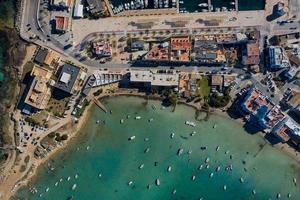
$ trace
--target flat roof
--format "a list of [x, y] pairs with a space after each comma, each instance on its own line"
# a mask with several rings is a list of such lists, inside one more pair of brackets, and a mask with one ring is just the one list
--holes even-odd
[[130, 81], [133, 82], [147, 82], [154, 86], [178, 86], [179, 82], [179, 74], [175, 73], [173, 72], [175, 71], [167, 71], [166, 73], [162, 73], [158, 71], [152, 70], [133, 70], [131, 71], [130, 72]]
[[34, 61], [40, 64], [43, 64], [48, 54], [48, 49], [40, 48], [37, 53], [34, 59]]
[[62, 68], [58, 78], [58, 80], [55, 85], [55, 87], [59, 89], [68, 93], [72, 93], [72, 90], [74, 86], [80, 71], [80, 68], [70, 64], [66, 63]]

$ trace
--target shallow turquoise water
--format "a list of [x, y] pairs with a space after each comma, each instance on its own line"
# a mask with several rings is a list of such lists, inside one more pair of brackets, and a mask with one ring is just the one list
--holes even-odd
[[[81, 135], [69, 145], [67, 149], [57, 155], [50, 162], [55, 168], [54, 172], [49, 172], [46, 166], [41, 169], [35, 179], [28, 187], [21, 190], [17, 196], [26, 199], [43, 199], [47, 200], [64, 199], [72, 195], [76, 200], [99, 199], [111, 200], [118, 199], [126, 200], [179, 199], [195, 200], [200, 198], [214, 200], [245, 199], [275, 199], [279, 191], [282, 199], [287, 199], [287, 194], [292, 193], [292, 199], [300, 199], [300, 188], [293, 183], [293, 177], [297, 176], [300, 181], [299, 170], [300, 166], [289, 157], [265, 143], [260, 136], [246, 134], [240, 124], [222, 116], [211, 116], [207, 122], [197, 122], [197, 127], [193, 128], [185, 125], [185, 120], [194, 121], [194, 109], [181, 105], [177, 106], [175, 114], [170, 108], [162, 109], [158, 101], [149, 101], [147, 105], [143, 99], [131, 97], [116, 97], [109, 99], [106, 103], [107, 108], [112, 110], [113, 114], [105, 114], [95, 107], [92, 112], [90, 119], [82, 131]], [[27, 189], [34, 186], [38, 189], [38, 194], [31, 194]], [[95, 124], [95, 120], [106, 120], [106, 125]], [[183, 148], [185, 152], [180, 156], [176, 155], [179, 148]], [[226, 172], [225, 168], [232, 163], [233, 169]], [[156, 187], [155, 181], [159, 177], [161, 185]], [[128, 141], [128, 138], [133, 135], [137, 136], [135, 140]], [[142, 117], [141, 121], [133, 119], [137, 115]], [[171, 140], [170, 133], [175, 132], [175, 137]], [[172, 172], [167, 172], [168, 166], [172, 166]], [[128, 186], [128, 181], [133, 181], [133, 186]], [[201, 170], [197, 169], [201, 164], [205, 167]], [[72, 191], [72, 185], [76, 183], [76, 189]], [[149, 153], [144, 153], [146, 148], [150, 148]], [[239, 180], [241, 176], [244, 180], [243, 185]], [[207, 146], [207, 150], [201, 150], [202, 146]], [[206, 157], [210, 157], [210, 161], [205, 163]], [[223, 185], [227, 185], [227, 191], [223, 190]], [[151, 118], [155, 119], [151, 123], [147, 120]], [[124, 119], [124, 123], [120, 125], [120, 119]], [[140, 164], [144, 164], [143, 169], [139, 169]], [[256, 195], [252, 195], [252, 190], [256, 190]], [[171, 194], [174, 189], [177, 191], [175, 195]], [[213, 178], [209, 177], [210, 173], [214, 173]], [[196, 131], [195, 135], [191, 136], [192, 131]], [[215, 170], [220, 165], [220, 172]], [[156, 110], [151, 108], [155, 104]], [[187, 152], [192, 149], [191, 155]], [[50, 191], [45, 192], [48, 186]], [[215, 150], [220, 145], [219, 151]], [[194, 175], [196, 180], [191, 180]], [[57, 181], [59, 186], [54, 186]], [[146, 189], [149, 184], [151, 189]], [[126, 119], [128, 113], [130, 118]], [[78, 178], [74, 179], [77, 173]], [[216, 128], [212, 127], [216, 124]], [[62, 178], [62, 182], [58, 181]], [[42, 197], [38, 196], [42, 193]]]

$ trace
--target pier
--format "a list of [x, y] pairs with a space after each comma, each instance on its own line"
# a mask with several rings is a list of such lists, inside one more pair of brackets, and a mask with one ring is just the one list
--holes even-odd
[[208, 0], [208, 11], [211, 12], [212, 11], [211, 7], [212, 9], [212, 5], [211, 0]]
[[238, 0], [235, 0], [235, 11], [238, 11], [238, 6], [239, 8], [238, 4]]
[[110, 15], [110, 16], [114, 16], [114, 12], [113, 12], [109, 2], [109, 0], [104, 0], [104, 2], [107, 8]]
[[91, 98], [92, 100], [95, 104], [96, 105], [106, 113], [108, 112], [106, 108], [99, 100], [94, 97]]

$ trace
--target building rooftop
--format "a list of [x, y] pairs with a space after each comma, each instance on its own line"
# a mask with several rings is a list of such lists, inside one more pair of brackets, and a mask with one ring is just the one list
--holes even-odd
[[51, 0], [53, 5], [62, 6], [66, 7], [70, 7], [72, 0]]
[[93, 50], [94, 54], [95, 54], [100, 57], [110, 57], [112, 54], [112, 50], [110, 44], [107, 42], [102, 41], [100, 42], [95, 42], [91, 45], [93, 45]]
[[50, 86], [51, 82], [50, 78], [53, 72], [49, 70], [35, 65], [32, 70], [31, 75], [33, 78], [31, 83], [30, 88], [25, 98], [24, 102], [29, 105], [35, 108], [40, 109], [45, 109], [49, 101], [51, 94]]
[[289, 104], [294, 107], [298, 107], [296, 106], [300, 105], [300, 92], [298, 92], [294, 91], [293, 94], [292, 98], [289, 100]]
[[61, 16], [55, 16], [56, 30], [59, 31], [64, 31], [64, 32], [68, 31], [69, 25], [69, 17]]
[[38, 63], [38, 64], [42, 64], [44, 63], [46, 58], [48, 54], [48, 49], [40, 48], [37, 53], [34, 59], [34, 61]]
[[55, 87], [65, 92], [72, 94], [73, 92], [73, 88], [80, 72], [80, 68], [76, 67], [76, 66], [69, 64], [66, 63], [62, 68], [59, 75], [58, 79], [55, 85]]
[[151, 83], [152, 86], [178, 86], [179, 82], [179, 74], [173, 71], [162, 71], [164, 72], [157, 70], [131, 70], [130, 73], [130, 81], [133, 82], [144, 82]]
[[218, 86], [222, 87], [223, 85], [223, 76], [221, 75], [212, 75], [211, 78], [211, 85], [214, 86]]
[[166, 46], [167, 42], [166, 44], [155, 44], [147, 54], [146, 53], [145, 59], [148, 60], [169, 60], [169, 49], [167, 44]]
[[260, 60], [260, 56], [259, 43], [248, 43], [247, 46], [245, 54], [243, 56], [242, 61], [243, 59], [243, 64], [246, 65], [254, 65], [259, 64]]

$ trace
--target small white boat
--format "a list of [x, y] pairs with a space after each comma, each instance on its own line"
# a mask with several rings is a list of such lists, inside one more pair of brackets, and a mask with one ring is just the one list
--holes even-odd
[[216, 151], [219, 151], [220, 147], [218, 145], [216, 148]]
[[219, 165], [216, 169], [216, 172], [221, 171], [219, 170], [221, 169]]
[[213, 172], [211, 173], [210, 173], [209, 177], [212, 178], [214, 174]]
[[235, 4], [234, 0], [233, 2], [230, 2], [230, 5], [235, 5]]
[[50, 188], [48, 186], [45, 191], [46, 192], [48, 192]]
[[244, 180], [241, 176], [240, 181], [242, 183], [244, 183]]
[[193, 182], [195, 180], [196, 176], [194, 174], [191, 179]]
[[90, 146], [88, 146], [87, 145], [86, 150], [89, 150]]
[[128, 184], [128, 186], [131, 186], [133, 183], [133, 181], [129, 181]]
[[153, 118], [151, 118], [147, 121], [152, 122], [153, 120]]
[[77, 186], [78, 185], [74, 184], [73, 183], [72, 190], [75, 190]]
[[69, 177], [68, 176], [67, 181], [70, 181], [71, 177]]
[[175, 134], [176, 133], [171, 133], [170, 137], [171, 139], [174, 138]]
[[205, 163], [207, 163], [211, 160], [210, 159], [208, 156], [205, 160]]
[[58, 182], [56, 182], [55, 185], [56, 187], [58, 184]]
[[177, 189], [173, 189], [172, 194], [175, 195], [177, 191], [175, 190]]
[[192, 152], [191, 148], [188, 152], [188, 154], [191, 154]]
[[227, 186], [225, 184], [223, 187], [224, 192], [225, 191], [227, 190]]
[[62, 182], [64, 180], [62, 178], [58, 181]]
[[145, 138], [144, 141], [149, 141], [149, 138]]
[[102, 174], [100, 172], [98, 175], [98, 178], [101, 178], [102, 176]]
[[254, 195], [256, 194], [256, 190], [254, 188], [252, 191], [253, 196]]
[[179, 156], [183, 153], [183, 149], [181, 148], [179, 149], [178, 150], [177, 155]]
[[289, 192], [287, 196], [288, 198], [292, 198], [290, 197], [292, 196]]
[[226, 152], [225, 150], [225, 154], [228, 154], [229, 153], [228, 149]]
[[141, 118], [141, 116], [136, 116], [135, 118], [136, 120], [140, 120]]
[[184, 4], [184, 1], [179, 1], [179, 4]]
[[293, 183], [296, 184], [297, 184], [297, 179], [295, 178], [293, 178]]
[[210, 167], [210, 165], [208, 163], [206, 166], [206, 169], [209, 169]]
[[185, 124], [190, 126], [195, 127], [196, 125], [194, 122], [190, 121], [185, 121]]
[[158, 187], [160, 184], [160, 180], [157, 178], [155, 182]]
[[201, 164], [198, 168], [198, 170], [202, 170], [203, 169], [203, 165]]
[[150, 148], [146, 148], [144, 152], [144, 153], [148, 153], [150, 150]]
[[145, 164], [141, 164], [139, 167], [139, 169], [143, 169], [144, 165]]
[[77, 173], [76, 175], [75, 173], [75, 179], [79, 178], [78, 177]]
[[99, 124], [100, 122], [100, 120], [98, 120], [97, 119], [96, 124]]
[[127, 139], [129, 140], [133, 140], [137, 137], [136, 136], [132, 136]]
[[215, 129], [217, 126], [215, 123], [213, 127]]
[[196, 133], [196, 131], [194, 131], [189, 135], [194, 136]]
[[197, 5], [200, 7], [208, 7], [208, 4], [206, 3], [201, 3]]
[[124, 122], [123, 118], [122, 120], [121, 118], [120, 123], [123, 124]]
[[281, 198], [281, 194], [279, 192], [277, 195], [277, 199]]
[[172, 167], [170, 166], [168, 166], [167, 170], [169, 173], [172, 169]]

